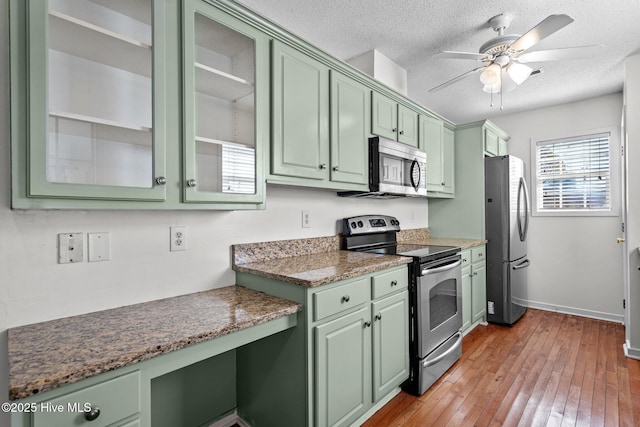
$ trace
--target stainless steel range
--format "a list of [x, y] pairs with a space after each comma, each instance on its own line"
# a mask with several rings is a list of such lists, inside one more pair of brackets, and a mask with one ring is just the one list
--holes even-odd
[[413, 257], [413, 262], [409, 264], [410, 334], [410, 376], [402, 388], [413, 394], [421, 395], [445, 372], [460, 358], [462, 350], [462, 310], [461, 249], [456, 247], [398, 243], [396, 235], [400, 228], [400, 222], [395, 217], [380, 215], [369, 215], [343, 219], [343, 249]]

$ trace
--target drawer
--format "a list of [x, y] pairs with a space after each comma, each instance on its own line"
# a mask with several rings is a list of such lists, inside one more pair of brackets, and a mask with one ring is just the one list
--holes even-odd
[[469, 265], [470, 265], [471, 261], [471, 250], [465, 250], [461, 252], [461, 257], [462, 267]]
[[[118, 377], [54, 399], [37, 403], [39, 410], [33, 414], [33, 427], [60, 427], [77, 426], [98, 427], [110, 425], [138, 413], [140, 409], [140, 376], [138, 371]], [[90, 421], [86, 419], [83, 412], [85, 404], [89, 404], [100, 409], [98, 417]], [[40, 410], [40, 408], [50, 408], [50, 410]], [[131, 424], [125, 424], [136, 426], [135, 422]]]
[[371, 280], [372, 288], [372, 293], [373, 299], [376, 299], [386, 295], [408, 287], [408, 272], [407, 267], [403, 269], [374, 275]]
[[480, 261], [484, 261], [486, 256], [485, 250], [485, 246], [483, 245], [481, 246], [471, 248], [471, 262], [474, 263]]
[[369, 282], [369, 278], [363, 278], [334, 288], [316, 292], [313, 297], [314, 320], [319, 320], [340, 312], [357, 306], [371, 300], [371, 296]]

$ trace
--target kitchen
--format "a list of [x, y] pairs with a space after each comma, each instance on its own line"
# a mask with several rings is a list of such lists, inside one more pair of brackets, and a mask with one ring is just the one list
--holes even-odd
[[[3, 278], [0, 330], [22, 325], [200, 291], [233, 284], [236, 276], [230, 266], [230, 246], [234, 244], [335, 235], [339, 230], [336, 221], [341, 218], [370, 213], [396, 216], [404, 228], [431, 227], [436, 234], [438, 225], [429, 220], [430, 205], [411, 199], [396, 199], [391, 203], [379, 200], [337, 198], [334, 192], [318, 189], [272, 185], [267, 185], [267, 208], [263, 210], [231, 211], [174, 211], [10, 210], [11, 196], [9, 184], [2, 189], [1, 237]], [[608, 271], [617, 276], [602, 276], [600, 265], [617, 264], [619, 253], [615, 241], [618, 231], [607, 218], [597, 218], [597, 228], [588, 223], [533, 217], [530, 250], [539, 265], [555, 266], [556, 269], [532, 270], [530, 281], [542, 284], [530, 298], [548, 309], [572, 307], [584, 310], [584, 314], [607, 313], [613, 321], [621, 321], [623, 290], [617, 286], [602, 292], [602, 283], [622, 283], [622, 271]], [[511, 136], [509, 152], [525, 159], [530, 159], [529, 138], [538, 135], [541, 122], [550, 135], [558, 135], [584, 129], [586, 123], [593, 129], [619, 124], [622, 106], [622, 93], [618, 92], [556, 106], [491, 118]], [[111, 261], [60, 266], [57, 262], [57, 234], [67, 232], [111, 232]], [[3, 113], [1, 119], [6, 141], [0, 154], [6, 183], [10, 182], [9, 118], [7, 65], [8, 45], [3, 39]], [[169, 226], [187, 225], [187, 251], [169, 252], [167, 238]], [[629, 248], [638, 247], [638, 239], [634, 240], [634, 218], [632, 213], [629, 217]], [[548, 277], [559, 277], [561, 283], [580, 283], [580, 288], [560, 289]], [[633, 205], [638, 188], [629, 187], [630, 213], [637, 212]], [[310, 228], [300, 226], [302, 210], [310, 212]], [[597, 254], [590, 248], [595, 238], [605, 249]], [[547, 244], [557, 240], [572, 242], [568, 247]], [[628, 152], [630, 165], [636, 157], [632, 143]], [[627, 99], [627, 109], [637, 108], [637, 100]], [[629, 169], [629, 183], [639, 182]], [[639, 131], [629, 125], [629, 135]], [[6, 365], [6, 351], [2, 351], [3, 365]], [[515, 90], [506, 100], [518, 97]], [[559, 262], [574, 264], [560, 268]], [[2, 37], [7, 37], [4, 27]]]

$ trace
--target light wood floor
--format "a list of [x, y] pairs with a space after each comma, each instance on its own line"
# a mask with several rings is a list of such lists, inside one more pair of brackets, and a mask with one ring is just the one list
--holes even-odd
[[368, 427], [413, 426], [640, 426], [640, 361], [625, 358], [623, 353], [624, 329], [620, 324], [537, 310], [529, 309], [513, 328], [494, 325], [479, 326], [464, 337], [462, 358], [422, 396], [417, 397], [401, 392], [363, 425]]

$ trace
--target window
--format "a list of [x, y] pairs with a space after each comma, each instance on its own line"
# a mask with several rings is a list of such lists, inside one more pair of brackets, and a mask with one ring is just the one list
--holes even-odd
[[595, 134], [552, 140], [536, 141], [532, 149], [535, 160], [534, 175], [536, 214], [573, 214], [582, 215], [612, 213], [611, 158], [610, 141], [611, 131]]
[[253, 148], [237, 146], [222, 145], [222, 192], [254, 194], [256, 190], [255, 181], [255, 152]]

